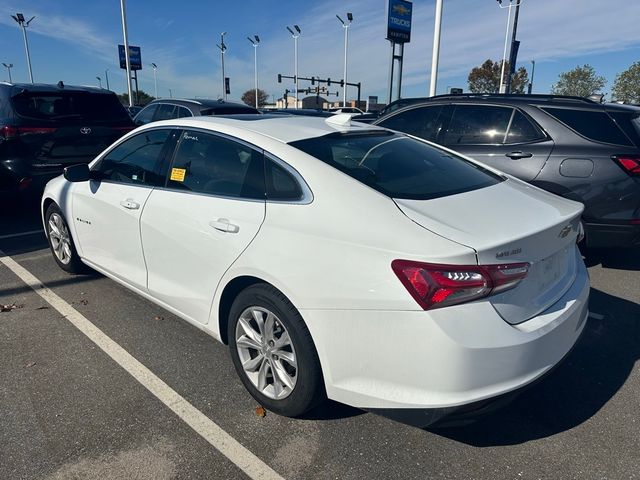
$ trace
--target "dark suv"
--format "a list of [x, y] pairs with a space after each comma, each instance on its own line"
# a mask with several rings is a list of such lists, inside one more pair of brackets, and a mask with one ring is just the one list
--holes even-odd
[[186, 99], [159, 99], [151, 102], [134, 117], [134, 121], [136, 125], [143, 125], [155, 121], [166, 120], [185, 117], [209, 115], [260, 114], [258, 110], [251, 106], [220, 100], [212, 100], [200, 99], [196, 100]]
[[[540, 95], [447, 95], [434, 97], [406, 106], [376, 120], [374, 124], [420, 137], [448, 147], [551, 192], [583, 203], [587, 247], [612, 247], [640, 245], [640, 108], [615, 104], [601, 104], [584, 98]], [[527, 212], [522, 212], [524, 221]]]
[[48, 180], [61, 174], [64, 168], [69, 165], [90, 162], [99, 153], [135, 126], [127, 112], [113, 92], [92, 87], [65, 86], [61, 81], [57, 85], [35, 84], [17, 84], [0, 82], [0, 195], [12, 197], [19, 193], [31, 190], [40, 191]]

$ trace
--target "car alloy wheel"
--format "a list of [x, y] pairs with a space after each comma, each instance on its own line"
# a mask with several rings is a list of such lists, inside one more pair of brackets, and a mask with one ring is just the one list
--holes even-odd
[[297, 381], [298, 367], [295, 350], [288, 331], [276, 315], [264, 307], [252, 306], [243, 311], [238, 320], [235, 331], [236, 349], [244, 372], [255, 388], [262, 394], [271, 399], [280, 400], [289, 396], [295, 387]]
[[54, 212], [49, 216], [48, 225], [48, 232], [53, 253], [62, 264], [67, 265], [71, 262], [72, 255], [70, 235], [66, 223], [60, 214]]

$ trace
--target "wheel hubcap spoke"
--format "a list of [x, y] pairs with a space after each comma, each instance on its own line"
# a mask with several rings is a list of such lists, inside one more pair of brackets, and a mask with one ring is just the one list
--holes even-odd
[[70, 262], [72, 254], [71, 251], [71, 240], [64, 220], [58, 213], [53, 213], [50, 217], [48, 223], [48, 228], [52, 249], [55, 255], [61, 263], [66, 264]]

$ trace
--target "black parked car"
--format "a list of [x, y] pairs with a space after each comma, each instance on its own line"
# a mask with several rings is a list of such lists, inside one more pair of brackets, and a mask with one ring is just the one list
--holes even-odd
[[160, 99], [154, 100], [145, 106], [134, 118], [135, 125], [143, 125], [155, 121], [194, 116], [219, 115], [250, 114], [256, 114], [261, 113], [256, 109], [248, 105], [220, 100], [192, 99], [173, 99]]
[[448, 147], [551, 192], [583, 203], [587, 247], [615, 247], [640, 245], [640, 108], [615, 104], [601, 104], [585, 98], [542, 95], [445, 95], [423, 100], [380, 117], [374, 124], [414, 135]]
[[57, 85], [37, 84], [19, 84], [0, 82], [0, 195], [13, 197], [19, 193], [41, 190], [48, 180], [61, 174], [65, 166], [92, 161], [95, 156], [120, 137], [135, 127], [127, 112], [113, 92], [92, 87], [65, 86], [61, 81]]

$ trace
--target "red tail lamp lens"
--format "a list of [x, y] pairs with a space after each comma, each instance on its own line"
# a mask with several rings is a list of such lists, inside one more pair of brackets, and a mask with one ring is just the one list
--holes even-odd
[[527, 275], [529, 263], [519, 263], [481, 266], [473, 265], [454, 265], [432, 264], [402, 260], [393, 260], [392, 265], [393, 271], [419, 305], [425, 310], [453, 305], [467, 302], [513, 288]]
[[640, 175], [640, 156], [626, 155], [616, 155], [612, 157], [619, 165], [624, 170], [631, 175]]

